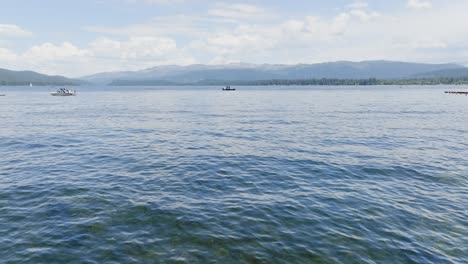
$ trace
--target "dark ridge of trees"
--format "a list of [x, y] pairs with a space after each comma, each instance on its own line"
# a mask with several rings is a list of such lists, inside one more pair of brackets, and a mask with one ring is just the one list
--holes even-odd
[[468, 84], [468, 77], [442, 77], [438, 78], [424, 78], [410, 79], [388, 80], [380, 80], [375, 78], [363, 79], [332, 79], [328, 78], [316, 79], [299, 79], [295, 80], [287, 79], [258, 80], [254, 81], [219, 80], [204, 80], [193, 83], [178, 83], [162, 80], [118, 80], [114, 81], [109, 85], [122, 86], [134, 86], [143, 85], [147, 86], [152, 85], [158, 86], [159, 85], [178, 85], [176, 86], [184, 85], [188, 86], [195, 85], [226, 85], [249, 86], [272, 86], [276, 85], [281, 86], [309, 86], [360, 86], [383, 85], [461, 85]]
[[349, 85], [378, 85], [379, 81], [375, 78], [365, 79], [331, 79], [324, 78], [320, 79], [301, 79], [297, 80], [283, 79], [265, 80], [251, 81], [231, 81], [233, 82], [225, 81], [204, 81], [200, 84], [223, 84], [228, 83], [232, 85], [241, 85], [264, 86], [277, 85], [286, 86], [293, 85], [304, 86], [308, 85], [321, 86]]
[[[266, 80], [252, 81], [214, 82], [210, 84], [222, 84], [228, 83], [232, 85], [279, 85], [285, 86], [292, 85], [300, 85], [331, 86], [350, 86], [389, 85], [437, 85], [441, 84], [454, 85], [468, 84], [468, 76], [463, 78], [441, 78], [419, 79], [386, 80], [379, 80], [375, 78], [363, 79], [318, 79], [296, 80]], [[204, 83], [209, 84], [211, 83]]]

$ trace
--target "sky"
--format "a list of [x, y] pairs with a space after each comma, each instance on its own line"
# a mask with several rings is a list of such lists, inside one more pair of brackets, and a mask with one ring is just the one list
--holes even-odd
[[137, 70], [160, 65], [219, 64], [235, 63], [280, 64], [313, 63], [333, 61], [393, 60], [432, 63], [454, 63], [468, 64], [468, 0], [374, 0], [362, 1], [340, 0], [246, 0], [222, 1], [194, 0], [40, 0], [0, 0], [0, 68], [16, 70], [32, 70], [48, 74], [78, 77], [99, 72]]

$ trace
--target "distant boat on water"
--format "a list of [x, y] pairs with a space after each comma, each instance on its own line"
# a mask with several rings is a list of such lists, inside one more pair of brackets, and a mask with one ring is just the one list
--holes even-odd
[[236, 89], [237, 88], [232, 88], [229, 86], [227, 86], [221, 89], [224, 91], [235, 91]]
[[33, 87], [33, 84], [31, 83], [28, 85], [31, 87]]
[[52, 92], [51, 95], [54, 96], [75, 96], [77, 95], [77, 91], [75, 90], [70, 90], [62, 88], [61, 88], [55, 92]]

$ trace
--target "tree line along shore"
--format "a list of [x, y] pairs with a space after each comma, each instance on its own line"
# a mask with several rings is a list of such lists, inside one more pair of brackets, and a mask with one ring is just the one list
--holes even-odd
[[[387, 80], [373, 78], [363, 79], [341, 79], [335, 78], [305, 79], [282, 79], [260, 80], [243, 81], [229, 80], [204, 80], [192, 83], [178, 83], [161, 80], [115, 80], [108, 84], [111, 86], [192, 86], [203, 85], [207, 86], [214, 85], [220, 85], [255, 86], [341, 86], [364, 86], [387, 85], [468, 85], [468, 77], [461, 77], [457, 78], [453, 77], [445, 77], [441, 78], [427, 78], [409, 79]], [[34, 82], [34, 86], [67, 86], [88, 85], [92, 85], [92, 83], [60, 82]], [[0, 86], [28, 86], [33, 82], [26, 81], [0, 81]]]
[[195, 85], [227, 85], [225, 84], [243, 86], [272, 86], [276, 85], [281, 86], [350, 86], [362, 86], [385, 85], [468, 85], [468, 77], [460, 78], [450, 78], [438, 78], [416, 79], [386, 80], [382, 80], [374, 78], [364, 79], [332, 79], [328, 78], [314, 79], [299, 79], [295, 80], [287, 79], [258, 80], [250, 81], [216, 80], [205, 80], [194, 83], [174, 83], [158, 80], [117, 80], [110, 83], [109, 85], [120, 86], [146, 86], [153, 85], [157, 86], [184, 85], [188, 86]]

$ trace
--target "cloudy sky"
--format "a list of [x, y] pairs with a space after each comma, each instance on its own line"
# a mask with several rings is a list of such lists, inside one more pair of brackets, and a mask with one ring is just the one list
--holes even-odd
[[33, 70], [45, 73], [76, 77], [103, 71], [134, 70], [160, 65], [173, 64], [185, 65], [194, 63], [217, 64], [241, 62], [294, 64], [344, 60], [358, 61], [380, 59], [438, 63], [447, 62], [456, 62], [468, 64], [468, 0], [371, 0], [365, 1], [337, 0], [250, 0], [240, 1], [176, 0], [85, 0], [75, 1], [53, 0], [0, 0], [0, 68], [19, 70]]

